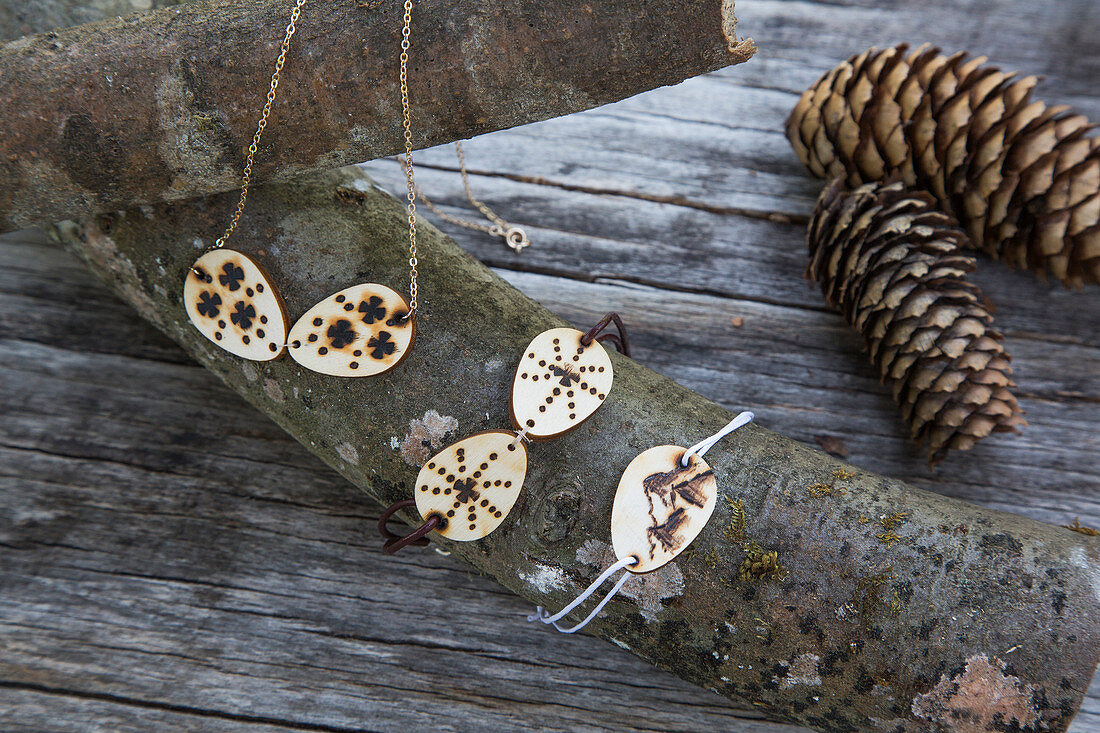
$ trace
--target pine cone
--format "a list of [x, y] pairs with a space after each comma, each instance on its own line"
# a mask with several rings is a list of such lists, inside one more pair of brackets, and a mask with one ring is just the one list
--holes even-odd
[[927, 443], [930, 463], [938, 463], [950, 449], [968, 449], [992, 432], [1014, 431], [1026, 424], [1012, 389], [1010, 358], [1003, 350], [1001, 335], [991, 328], [992, 316], [982, 303], [981, 290], [965, 278], [976, 262], [960, 252], [967, 238], [950, 218], [936, 210], [934, 199], [927, 193], [907, 189], [901, 181], [866, 185], [848, 192], [838, 178], [820, 196], [807, 234], [811, 260], [806, 275], [820, 281], [828, 303], [842, 311], [848, 322], [862, 333], [872, 361], [891, 390], [918, 443]]
[[930, 192], [944, 209], [962, 223], [976, 247], [1016, 268], [1026, 268], [1044, 278], [1048, 272], [1068, 287], [1100, 283], [1100, 138], [1088, 136], [1093, 127], [1084, 116], [1031, 99], [1036, 77], [1017, 78], [961, 53], [948, 57], [926, 46], [906, 55], [907, 45], [855, 55], [828, 73], [803, 94], [787, 122], [787, 136], [803, 163], [818, 177], [845, 176], [850, 187], [895, 176], [911, 186]]

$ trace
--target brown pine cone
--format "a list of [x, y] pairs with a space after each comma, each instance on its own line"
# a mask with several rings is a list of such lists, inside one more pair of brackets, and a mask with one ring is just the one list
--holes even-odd
[[818, 177], [845, 177], [850, 187], [894, 176], [935, 196], [942, 208], [961, 222], [975, 246], [1016, 268], [1025, 268], [1045, 278], [1048, 273], [1069, 287], [1100, 283], [1100, 138], [1088, 136], [1093, 127], [1084, 116], [1031, 99], [1036, 77], [1017, 78], [961, 53], [948, 57], [926, 46], [906, 55], [907, 45], [869, 50], [837, 66], [803, 94], [787, 122], [787, 136], [803, 163]]
[[927, 443], [930, 463], [938, 463], [950, 449], [968, 449], [992, 432], [1015, 431], [1026, 423], [1012, 391], [1010, 357], [1003, 351], [1001, 334], [992, 329], [992, 316], [983, 304], [981, 290], [965, 278], [976, 262], [961, 252], [967, 237], [949, 217], [939, 212], [929, 193], [907, 189], [901, 181], [865, 185], [853, 191], [846, 190], [842, 179], [837, 179], [820, 196], [808, 232], [810, 260], [806, 275], [820, 281], [828, 303], [842, 311], [848, 322], [863, 334], [870, 358], [891, 390], [918, 443]]

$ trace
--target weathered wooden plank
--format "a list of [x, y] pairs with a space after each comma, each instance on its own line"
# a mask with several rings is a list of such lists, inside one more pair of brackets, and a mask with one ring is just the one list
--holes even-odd
[[[545, 273], [582, 281], [624, 281], [671, 289], [801, 307], [814, 312], [826, 309], [818, 286], [802, 278], [807, 262], [804, 225], [786, 224], [703, 210], [695, 207], [648, 201], [629, 196], [606, 196], [511, 180], [495, 175], [472, 177], [476, 193], [510, 221], [524, 227], [534, 243], [517, 256], [496, 239], [441, 222], [441, 226], [479, 259], [502, 269]], [[1100, 303], [1096, 298], [1064, 290], [1060, 285], [1048, 284], [979, 256], [979, 272], [974, 276], [997, 307], [999, 327], [1011, 337], [1039, 334], [1041, 338], [1073, 344], [1100, 344], [1095, 323], [1100, 322]], [[447, 213], [473, 219], [457, 172], [424, 169], [417, 175], [429, 196]], [[395, 192], [404, 184], [396, 163], [377, 161], [363, 167]], [[454, 153], [444, 148], [439, 154], [443, 160]], [[806, 197], [804, 214], [813, 203]]]
[[[18, 328], [20, 317], [4, 324], [0, 376], [4, 515], [23, 532], [34, 525], [36, 542], [12, 547], [0, 532], [5, 649], [16, 648], [0, 678], [34, 679], [52, 692], [46, 702], [27, 702], [38, 690], [0, 688], [0, 707], [17, 715], [4, 729], [34, 729], [39, 703], [76, 728], [83, 721], [176, 722], [185, 710], [219, 729], [232, 730], [237, 717], [271, 721], [271, 729], [344, 730], [377, 720], [378, 730], [425, 725], [443, 697], [472, 725], [547, 729], [779, 730], [772, 724], [743, 722], [710, 697], [593, 640], [511, 632], [526, 605], [430, 552], [383, 561], [365, 528], [373, 516], [354, 491], [200, 369], [149, 355], [144, 343], [171, 348], [164, 338], [111, 301], [66, 255], [41, 243], [13, 244], [9, 236], [0, 250], [0, 273], [21, 272], [0, 279], [0, 312], [44, 313], [29, 323], [57, 321], [58, 292], [67, 292], [65, 312], [115, 324], [123, 338], [104, 343], [93, 330]], [[633, 330], [643, 359], [666, 353], [666, 367], [684, 382], [695, 378], [694, 359], [702, 353], [706, 371], [738, 375], [722, 366], [737, 338], [723, 339], [712, 351], [682, 352], [651, 327]], [[512, 275], [517, 284], [560, 309], [580, 294], [555, 277]], [[607, 286], [636, 324], [650, 292]], [[665, 326], [677, 326], [671, 315], [706, 311], [705, 297], [672, 294], [684, 303], [662, 311]], [[423, 585], [446, 588], [439, 599], [411, 602]], [[463, 628], [461, 642], [440, 639], [430, 628]], [[1094, 502], [1079, 508], [1084, 522], [1100, 523], [1100, 511]], [[740, 309], [749, 330], [764, 328], [768, 319]], [[322, 680], [329, 713], [310, 705]], [[698, 387], [736, 395], [741, 386], [717, 383]], [[477, 686], [449, 671], [479, 668]], [[1038, 490], [1007, 506], [1019, 510], [1042, 495]], [[87, 695], [111, 696], [111, 703], [90, 703]], [[1085, 711], [1074, 729], [1087, 732]], [[395, 696], [403, 700], [401, 711], [386, 701]]]
[[[838, 60], [873, 43], [885, 45], [912, 37], [914, 30], [952, 50], [965, 47], [988, 52], [1004, 66], [1048, 75], [1041, 92], [1048, 100], [1072, 102], [1099, 119], [1100, 98], [1096, 97], [1095, 8], [1085, 1], [1043, 7], [1017, 2], [986, 4], [777, 3], [760, 0], [740, 7], [744, 30], [764, 42], [765, 52], [730, 75], [719, 74], [595, 112], [478, 139], [467, 146], [472, 165], [490, 175], [475, 177], [475, 188], [508, 217], [513, 209], [539, 240], [518, 259], [481, 235], [454, 234], [480, 257], [509, 270], [533, 270], [562, 276], [543, 277], [497, 270], [570, 319], [589, 316], [573, 303], [582, 295], [631, 306], [631, 323], [640, 334], [643, 360], [703, 393], [733, 406], [745, 395], [768, 394], [769, 425], [808, 442], [820, 431], [841, 434], [853, 450], [852, 461], [964, 499], [1061, 523], [1077, 515], [1097, 526], [1095, 443], [1085, 444], [1096, 424], [1096, 298], [1048, 288], [984, 262], [978, 278], [999, 306], [998, 322], [1010, 337], [1022, 385], [1038, 398], [1024, 396], [1032, 425], [1021, 438], [999, 437], [931, 474], [905, 443], [896, 414], [864, 365], [855, 339], [838, 320], [820, 314], [820, 296], [799, 279], [804, 260], [801, 228], [709, 211], [805, 214], [819, 184], [804, 177], [778, 130], [796, 94]], [[173, 448], [199, 431], [170, 427], [165, 449], [135, 454], [132, 447], [163, 428], [163, 416], [134, 399], [92, 401], [80, 380], [66, 375], [60, 396], [75, 395], [89, 421], [100, 412], [146, 414], [137, 430], [119, 422], [90, 423], [89, 432], [119, 430], [124, 440], [112, 441], [84, 433], [82, 419], [59, 419], [57, 433], [89, 460], [103, 451], [117, 468], [131, 459], [173, 470]], [[93, 326], [87, 308], [70, 305], [59, 319], [50, 308], [33, 309], [5, 284], [0, 329], [9, 334], [17, 312], [37, 311], [22, 340], [108, 354], [110, 348], [74, 332]], [[232, 511], [237, 486], [217, 479], [221, 454], [209, 455], [216, 438], [181, 462], [202, 485], [193, 502], [220, 500], [227, 506], [230, 525], [254, 514], [253, 505]], [[108, 333], [127, 335], [133, 316], [75, 276], [60, 299], [83, 306], [86, 297], [121, 320], [105, 319]], [[163, 338], [138, 331], [117, 348], [150, 360], [187, 362]], [[230, 459], [255, 451], [255, 417], [244, 421], [231, 405], [223, 412], [203, 412], [234, 427]], [[456, 172], [423, 170], [425, 188], [446, 204], [461, 202]], [[1100, 701], [1096, 681], [1072, 729], [1082, 733], [1100, 725]], [[170, 545], [188, 526], [181, 520], [136, 539], [186, 552], [195, 548]], [[227, 402], [217, 387], [193, 397], [208, 410]], [[136, 498], [163, 479], [155, 472], [129, 483]], [[453, 170], [453, 154], [445, 149], [426, 154], [425, 160]], [[697, 339], [667, 341], [669, 327], [687, 324]], [[66, 486], [89, 471], [84, 464], [64, 470], [57, 484]], [[465, 691], [468, 707], [476, 712], [489, 703], [479, 691]], [[141, 722], [164, 714], [120, 703]], [[639, 196], [686, 196], [681, 204], [653, 204]], [[779, 323], [784, 350], [767, 342], [771, 323]], [[507, 597], [488, 584], [478, 599], [483, 604]], [[45, 432], [20, 423], [17, 438], [42, 438]], [[276, 441], [259, 452], [278, 456], [283, 469], [283, 446]], [[736, 314], [746, 325], [714, 338]], [[820, 31], [820, 43], [804, 44], [807, 24]], [[585, 717], [603, 724], [601, 699]], [[122, 374], [135, 385], [150, 379], [138, 370]], [[519, 640], [506, 633], [505, 652], [512, 655]], [[695, 291], [686, 299], [667, 293], [671, 287]], [[543, 175], [546, 184], [509, 180]], [[1018, 440], [1029, 446], [1024, 457], [1013, 454]], [[373, 701], [365, 694], [358, 711], [372, 709]], [[141, 690], [142, 680], [127, 679], [128, 690]], [[273, 474], [264, 485], [279, 486], [284, 477]], [[377, 169], [397, 182], [392, 165]], [[262, 638], [254, 637], [257, 656], [265, 652]], [[574, 719], [555, 712], [552, 725]], [[597, 287], [577, 286], [575, 280], [595, 280]], [[40, 354], [24, 355], [34, 369]], [[446, 610], [427, 623], [442, 624]], [[654, 286], [635, 289], [628, 279]], [[300, 714], [293, 725], [312, 725]], [[601, 195], [621, 189], [631, 196]], [[34, 277], [24, 267], [15, 278]], [[102, 482], [116, 481], [106, 470]]]
[[178, 4], [183, 0], [13, 0], [0, 3], [0, 39], [5, 40], [96, 21], [111, 17], [121, 17]]
[[7, 733], [40, 733], [47, 730], [53, 733], [86, 733], [91, 730], [118, 733], [145, 733], [150, 730], [150, 721], [155, 716], [160, 728], [166, 730], [216, 730], [225, 733], [244, 731], [248, 733], [284, 733], [288, 730], [340, 730], [329, 727], [293, 727], [279, 723], [267, 723], [258, 718], [243, 715], [223, 714], [202, 710], [189, 711], [139, 700], [114, 699], [109, 696], [83, 696], [73, 691], [44, 688], [0, 688], [0, 723]]

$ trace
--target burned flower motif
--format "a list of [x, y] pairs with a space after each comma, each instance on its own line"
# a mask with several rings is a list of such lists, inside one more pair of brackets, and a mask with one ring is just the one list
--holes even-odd
[[480, 494], [475, 488], [477, 483], [474, 479], [457, 480], [453, 487], [455, 491], [455, 499], [460, 502], [467, 503], [475, 501], [479, 498]]
[[355, 341], [357, 337], [356, 333], [351, 327], [350, 320], [341, 319], [329, 327], [326, 334], [330, 341], [331, 348], [341, 349]]
[[243, 269], [230, 262], [226, 262], [223, 267], [223, 274], [219, 275], [219, 282], [231, 291], [237, 291], [240, 287], [245, 275]]
[[560, 378], [560, 385], [568, 388], [581, 381], [580, 376], [574, 372], [569, 366], [562, 367], [552, 364], [547, 369], [556, 377]]
[[222, 302], [221, 297], [217, 293], [203, 292], [200, 296], [196, 308], [199, 313], [205, 317], [210, 318], [215, 318], [219, 315]]
[[252, 326], [252, 321], [256, 315], [255, 307], [243, 301], [238, 301], [235, 305], [235, 310], [230, 316], [230, 320], [236, 325], [243, 330], [249, 330]]
[[386, 309], [382, 307], [383, 299], [376, 295], [359, 303], [358, 311], [362, 314], [362, 321], [369, 325], [381, 320], [385, 317]]
[[390, 333], [382, 330], [376, 337], [372, 337], [368, 342], [368, 347], [372, 349], [371, 354], [372, 358], [377, 359], [382, 359], [386, 356], [394, 353], [396, 348]]

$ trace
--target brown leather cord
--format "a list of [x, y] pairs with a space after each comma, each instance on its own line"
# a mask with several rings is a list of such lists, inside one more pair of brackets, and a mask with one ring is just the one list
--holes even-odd
[[[397, 535], [390, 531], [387, 525], [389, 520], [396, 512], [415, 506], [415, 499], [405, 499], [390, 505], [382, 514], [377, 525], [379, 533], [384, 538], [383, 553], [392, 554], [407, 546], [423, 546], [428, 544], [427, 535], [445, 524], [444, 518], [437, 514], [430, 515], [422, 525], [405, 535]], [[594, 340], [600, 343], [608, 342], [615, 346], [617, 350], [626, 356], [630, 356], [629, 343], [624, 324], [617, 313], [609, 312], [600, 321], [581, 337], [580, 343], [587, 348]], [[618, 333], [603, 333], [613, 322]], [[525, 431], [517, 434], [517, 440], [526, 440]]]
[[[586, 347], [591, 344], [593, 340], [600, 342], [609, 341], [625, 356], [630, 356], [630, 348], [624, 323], [618, 314], [614, 312], [609, 312], [580, 339], [580, 343]], [[615, 324], [618, 334], [611, 333], [601, 334], [611, 323]]]
[[392, 554], [409, 545], [424, 546], [429, 542], [426, 536], [442, 524], [440, 516], [433, 514], [418, 528], [403, 536], [392, 533], [387, 526], [389, 519], [398, 511], [415, 506], [415, 501], [411, 499], [405, 499], [390, 505], [382, 514], [377, 525], [379, 532], [385, 540], [382, 551], [386, 554]]

